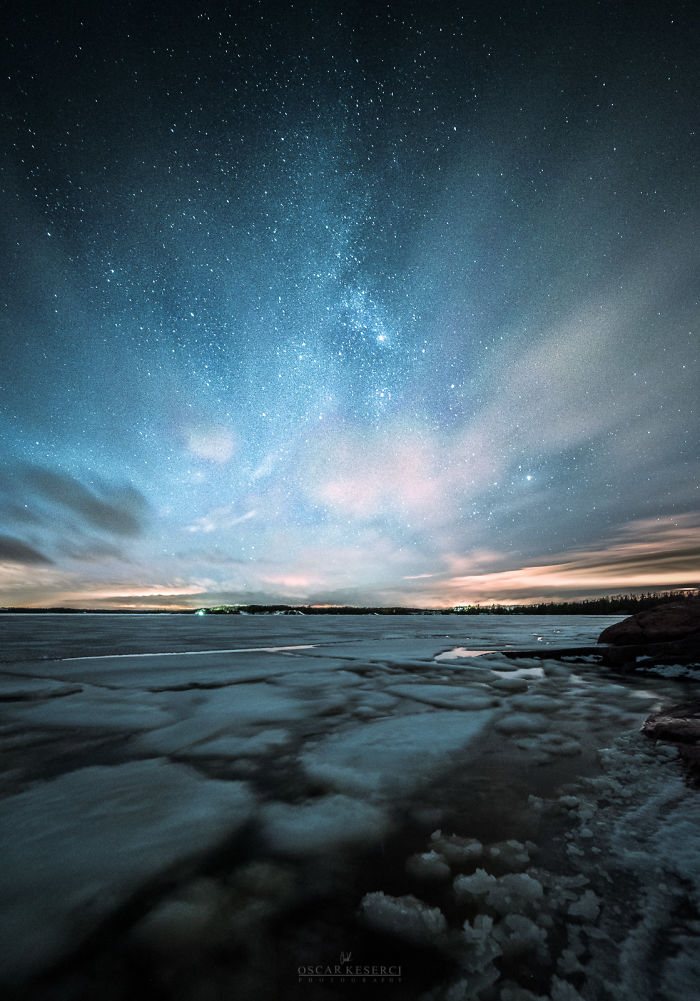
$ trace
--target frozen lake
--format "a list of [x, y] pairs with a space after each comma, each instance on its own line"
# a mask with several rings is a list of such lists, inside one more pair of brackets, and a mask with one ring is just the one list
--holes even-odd
[[0, 734], [3, 762], [0, 825], [0, 983], [23, 999], [127, 998], [228, 999], [387, 997], [448, 1001], [560, 1001], [700, 997], [700, 813], [672, 753], [638, 734], [649, 712], [699, 694], [697, 684], [664, 678], [615, 675], [590, 662], [506, 658], [499, 650], [590, 645], [615, 618], [595, 616], [295, 616], [5, 615], [0, 618]]

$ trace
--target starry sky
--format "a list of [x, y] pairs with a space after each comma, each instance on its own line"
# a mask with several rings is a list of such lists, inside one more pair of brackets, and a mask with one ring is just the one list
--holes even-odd
[[172, 608], [254, 601], [449, 606], [457, 603], [554, 599], [695, 583], [700, 579], [698, 166], [700, 24], [692, 3], [449, 3], [98, 3], [10, 4], [2, 22], [0, 294], [0, 604]]

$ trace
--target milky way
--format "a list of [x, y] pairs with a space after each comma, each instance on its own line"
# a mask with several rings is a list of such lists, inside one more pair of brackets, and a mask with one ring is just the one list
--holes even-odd
[[575, 595], [692, 583], [700, 579], [698, 469], [698, 21], [691, 4], [524, 5], [401, 4], [166, 6], [130, 3], [64, 8], [23, 5], [4, 20], [2, 89], [3, 286], [0, 355], [0, 603], [194, 606], [221, 600], [435, 604]]

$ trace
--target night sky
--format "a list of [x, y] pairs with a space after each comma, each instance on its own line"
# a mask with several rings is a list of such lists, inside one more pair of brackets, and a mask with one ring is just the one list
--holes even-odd
[[698, 146], [700, 33], [693, 3], [371, 3], [109, 4], [20, 4], [4, 7], [2, 53], [0, 421], [0, 605], [186, 606], [249, 601], [430, 605], [566, 597], [690, 583], [700, 580]]

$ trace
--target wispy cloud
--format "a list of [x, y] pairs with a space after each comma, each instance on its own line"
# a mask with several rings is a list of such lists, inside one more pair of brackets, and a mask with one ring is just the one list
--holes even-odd
[[185, 526], [185, 530], [192, 533], [205, 533], [222, 532], [248, 521], [256, 516], [256, 510], [249, 510], [240, 515], [232, 505], [213, 509]]
[[144, 496], [131, 485], [117, 486], [101, 483], [91, 489], [72, 475], [38, 466], [26, 465], [16, 469], [17, 489], [22, 489], [30, 505], [49, 505], [58, 511], [76, 516], [87, 526], [112, 535], [129, 537], [138, 536], [143, 531], [149, 506]]
[[505, 569], [471, 573], [468, 557], [462, 560], [465, 572], [447, 577], [439, 583], [436, 592], [443, 603], [448, 605], [464, 602], [517, 601], [530, 599], [578, 597], [605, 591], [625, 591], [643, 588], [659, 588], [700, 584], [700, 512], [691, 512], [679, 517], [637, 520], [622, 526], [615, 536], [603, 542], [599, 548], [561, 554], [551, 562], [521, 566], [512, 565]]
[[7, 536], [0, 536], [0, 563], [8, 563], [32, 566], [42, 565], [46, 566], [51, 565], [53, 561], [33, 547], [17, 539]]

